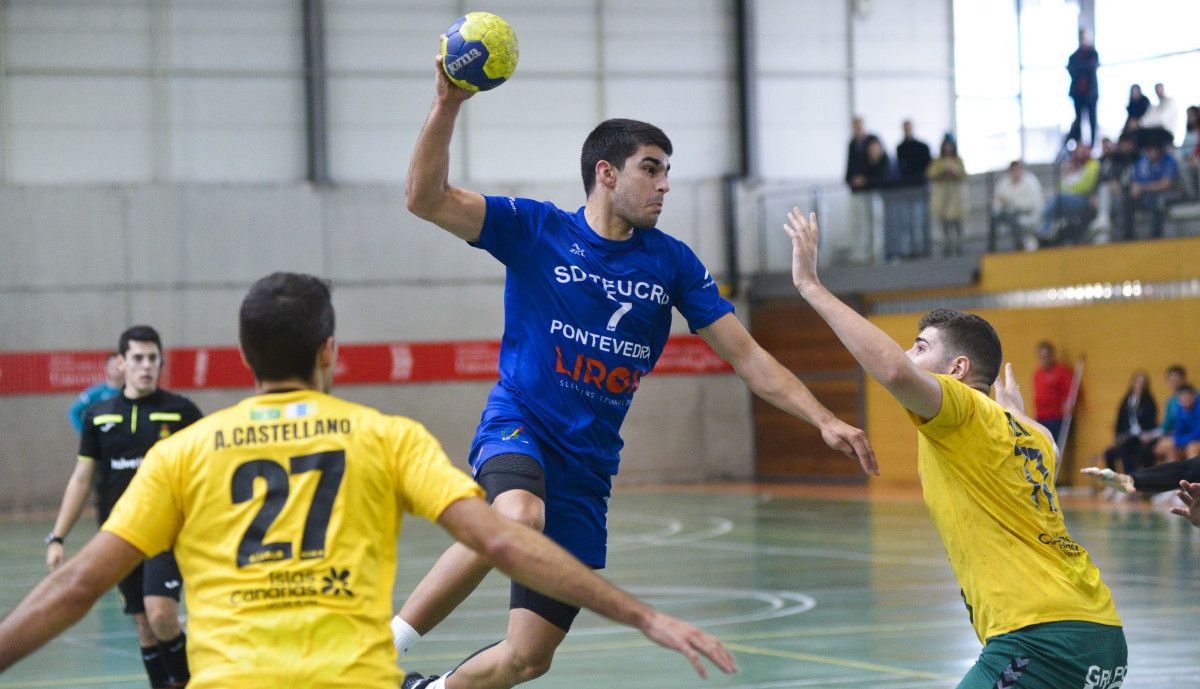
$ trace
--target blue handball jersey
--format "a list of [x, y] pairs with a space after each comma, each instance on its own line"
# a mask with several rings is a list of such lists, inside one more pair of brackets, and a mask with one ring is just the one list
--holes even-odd
[[734, 310], [689, 246], [655, 228], [635, 230], [630, 240], [618, 241], [602, 238], [587, 225], [582, 207], [572, 215], [547, 202], [507, 197], [487, 197], [485, 221], [477, 245], [506, 265], [505, 322], [500, 355], [500, 380], [489, 397], [484, 417], [509, 414], [528, 422], [537, 441], [575, 459], [598, 472], [616, 474], [622, 445], [619, 430], [642, 378], [652, 370], [669, 336], [673, 306], [684, 315], [693, 333]]

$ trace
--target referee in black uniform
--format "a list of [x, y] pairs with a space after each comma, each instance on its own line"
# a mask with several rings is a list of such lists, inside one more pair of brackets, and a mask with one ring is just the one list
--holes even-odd
[[[48, 569], [55, 570], [64, 560], [63, 542], [77, 520], [93, 484], [97, 491], [97, 520], [102, 524], [132, 479], [146, 452], [158, 441], [198, 420], [203, 415], [190, 400], [157, 387], [162, 364], [162, 346], [159, 334], [148, 325], [130, 327], [120, 335], [118, 350], [125, 381], [122, 394], [89, 406], [84, 413], [78, 461], [67, 486], [52, 532], [46, 537]], [[152, 687], [185, 687], [189, 677], [186, 655], [186, 638], [177, 620], [182, 581], [173, 554], [168, 551], [146, 561], [118, 584], [126, 612], [136, 623], [143, 660]]]

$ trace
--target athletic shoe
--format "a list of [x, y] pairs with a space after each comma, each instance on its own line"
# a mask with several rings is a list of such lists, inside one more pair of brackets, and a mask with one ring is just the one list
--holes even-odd
[[400, 686], [400, 689], [424, 689], [430, 685], [434, 680], [438, 679], [439, 675], [432, 675], [427, 677], [415, 672], [411, 672], [406, 674]]

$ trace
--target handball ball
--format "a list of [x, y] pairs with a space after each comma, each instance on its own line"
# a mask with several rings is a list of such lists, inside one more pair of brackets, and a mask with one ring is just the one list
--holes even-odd
[[511, 77], [515, 70], [519, 55], [517, 39], [510, 25], [498, 16], [487, 12], [476, 11], [466, 14], [447, 29], [441, 43], [442, 66], [449, 79], [458, 86], [471, 91], [489, 90], [498, 86]]

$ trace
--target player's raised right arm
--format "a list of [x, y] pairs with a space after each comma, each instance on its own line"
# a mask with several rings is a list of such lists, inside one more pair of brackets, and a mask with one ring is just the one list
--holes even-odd
[[408, 211], [439, 226], [460, 238], [470, 242], [478, 240], [484, 222], [486, 206], [483, 196], [475, 192], [451, 186], [448, 181], [449, 161], [449, 147], [460, 105], [474, 93], [456, 86], [444, 75], [440, 56], [435, 59], [436, 85], [436, 97], [430, 113], [418, 137], [411, 159], [405, 184]]

